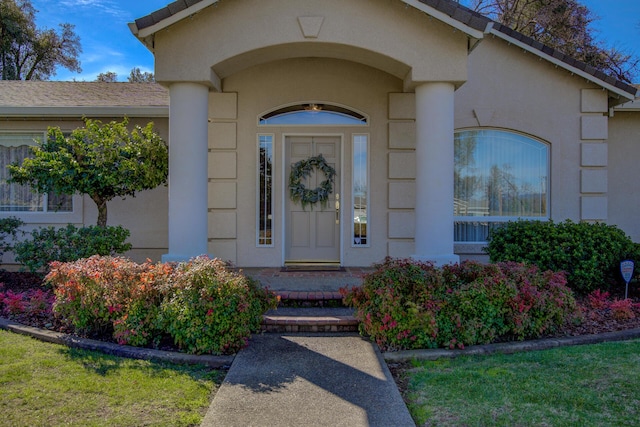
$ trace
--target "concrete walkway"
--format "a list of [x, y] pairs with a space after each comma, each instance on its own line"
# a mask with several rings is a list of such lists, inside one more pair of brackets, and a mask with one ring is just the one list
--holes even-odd
[[249, 346], [238, 353], [222, 385], [216, 394], [202, 424], [203, 427], [292, 426], [375, 426], [394, 427], [415, 426], [390, 373], [377, 347], [355, 334], [307, 335], [285, 334], [263, 334], [252, 337]]

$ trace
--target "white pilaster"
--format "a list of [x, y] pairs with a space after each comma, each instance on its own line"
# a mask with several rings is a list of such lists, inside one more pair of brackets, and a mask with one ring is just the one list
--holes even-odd
[[197, 83], [182, 82], [170, 84], [169, 150], [169, 221], [168, 225], [169, 253], [162, 256], [162, 261], [184, 261], [199, 255], [207, 254], [208, 234], [207, 226], [208, 192], [208, 170], [207, 166], [208, 156], [208, 87]]
[[454, 254], [453, 234], [454, 168], [454, 85], [450, 83], [435, 82], [422, 84], [416, 88], [416, 157], [417, 171], [416, 175], [415, 242], [415, 253], [412, 258], [423, 261], [431, 261], [438, 265], [459, 262], [459, 257]]

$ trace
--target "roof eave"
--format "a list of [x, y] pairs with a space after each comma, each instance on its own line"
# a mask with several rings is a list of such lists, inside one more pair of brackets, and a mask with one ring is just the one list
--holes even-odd
[[[218, 2], [220, 0], [202, 0], [189, 5], [190, 1], [182, 2], [175, 2], [151, 14], [139, 19], [134, 22], [129, 24], [130, 31], [144, 43], [148, 46], [145, 40], [157, 32], [197, 13], [203, 9]], [[483, 31], [477, 30], [434, 8], [419, 0], [402, 0], [407, 4], [459, 30], [474, 39], [482, 39], [483, 35]], [[175, 9], [172, 9], [175, 3]]]
[[127, 24], [132, 34], [151, 52], [154, 53], [154, 37], [153, 35], [145, 37], [140, 37], [138, 28], [135, 23], [136, 22], [131, 22]]
[[569, 64], [532, 46], [525, 43], [502, 32], [491, 25], [487, 29], [487, 33], [500, 38], [524, 50], [548, 61], [556, 66], [564, 69], [589, 81], [602, 87], [620, 98], [616, 103], [621, 104], [636, 99], [637, 91], [633, 94], [627, 91], [605, 81], [591, 74]]
[[89, 107], [85, 106], [61, 107], [46, 106], [26, 107], [20, 107], [0, 106], [0, 118], [36, 118], [41, 117], [80, 118], [84, 116], [95, 117], [122, 117], [124, 116], [131, 117], [165, 118], [169, 117], [169, 106], [150, 106], [138, 107], [116, 106], [101, 107], [97, 106]]
[[619, 105], [615, 107], [614, 108], [615, 111], [640, 111], [640, 98], [635, 99], [637, 100], [632, 101]]
[[419, 0], [402, 0], [407, 4], [458, 30], [462, 32], [472, 39], [481, 40], [484, 36], [483, 31], [475, 29], [437, 9]]
[[[144, 40], [157, 32], [201, 11], [201, 10], [218, 2], [220, 0], [203, 0], [190, 5], [186, 5], [191, 2], [184, 3], [186, 8], [179, 10], [171, 10], [171, 6], [179, 2], [175, 2], [149, 15], [129, 24], [130, 29], [134, 35], [146, 44]], [[138, 24], [141, 23], [141, 19], [153, 19], [154, 17], [158, 20], [154, 24], [140, 28]]]

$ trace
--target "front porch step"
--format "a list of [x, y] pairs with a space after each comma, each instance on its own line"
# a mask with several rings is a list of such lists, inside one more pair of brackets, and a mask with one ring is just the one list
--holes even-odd
[[304, 308], [281, 307], [275, 310], [271, 310], [264, 314], [261, 329], [265, 332], [289, 333], [302, 332], [354, 332], [358, 331], [358, 322], [353, 315], [353, 309], [347, 308], [322, 308], [318, 307]]
[[301, 308], [308, 307], [327, 307], [340, 308], [344, 307], [342, 302], [343, 296], [337, 291], [275, 291], [276, 295], [280, 298], [280, 302], [279, 307], [297, 307]]

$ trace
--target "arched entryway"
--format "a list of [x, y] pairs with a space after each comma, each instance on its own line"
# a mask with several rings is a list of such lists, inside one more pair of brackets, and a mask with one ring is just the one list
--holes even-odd
[[[175, 14], [169, 10], [169, 16], [151, 25], [138, 26], [137, 36], [153, 49], [156, 59], [156, 79], [170, 89], [170, 158], [185, 157], [192, 160], [175, 162], [170, 166], [169, 199], [170, 259], [200, 254], [203, 244], [216, 256], [217, 248], [249, 263], [259, 251], [261, 262], [273, 264], [273, 255], [248, 247], [248, 242], [255, 246], [256, 230], [249, 227], [244, 215], [255, 208], [255, 197], [248, 198], [246, 184], [240, 180], [253, 167], [249, 150], [255, 158], [255, 131], [250, 139], [244, 133], [257, 124], [242, 113], [247, 104], [264, 104], [270, 86], [246, 84], [241, 91], [234, 91], [231, 80], [250, 69], [260, 81], [261, 69], [291, 61], [305, 61], [318, 65], [309, 73], [320, 78], [330, 95], [311, 95], [318, 99], [336, 100], [345, 96], [344, 80], [352, 77], [338, 72], [344, 63], [355, 64], [372, 75], [383, 73], [400, 84], [383, 95], [385, 99], [375, 107], [387, 112], [378, 124], [386, 128], [372, 136], [377, 142], [387, 140], [391, 121], [415, 120], [415, 156], [417, 176], [399, 178], [415, 180], [415, 203], [392, 216], [386, 211], [395, 208], [387, 203], [378, 204], [380, 230], [386, 232], [377, 246], [390, 254], [394, 247], [390, 239], [402, 239], [403, 246], [413, 245], [415, 257], [445, 262], [453, 259], [452, 187], [453, 111], [453, 91], [467, 79], [467, 59], [472, 40], [482, 39], [482, 32], [462, 24], [421, 2], [384, 2], [331, 0], [315, 3], [282, 0], [271, 2], [249, 1], [197, 2], [189, 16], [190, 7]], [[284, 67], [280, 72], [293, 77], [284, 83], [278, 96], [293, 101], [306, 98], [318, 88], [318, 83], [312, 80], [301, 86], [303, 80]], [[404, 109], [400, 118], [392, 117], [391, 92], [415, 94], [413, 109]], [[186, 113], [202, 107], [202, 90], [210, 91], [206, 119], [200, 113], [188, 118]], [[402, 218], [412, 223], [414, 227], [401, 227], [399, 235], [391, 225], [385, 230], [387, 224]], [[230, 139], [220, 147], [211, 147], [211, 140], [219, 130]], [[209, 203], [204, 212], [200, 203], [185, 203], [182, 195], [188, 193], [193, 201], [208, 198]], [[191, 189], [195, 176], [207, 185], [207, 191]], [[355, 84], [361, 87], [371, 79], [363, 73]], [[187, 90], [196, 93], [196, 105], [185, 97]], [[345, 228], [341, 227], [338, 246], [344, 247]], [[337, 144], [342, 151], [351, 138], [344, 137]], [[382, 158], [386, 158], [384, 150], [407, 149], [382, 145]], [[347, 97], [349, 103], [359, 103], [359, 97]], [[202, 167], [202, 157], [208, 158], [208, 167]], [[311, 136], [324, 136], [311, 129]], [[213, 92], [228, 96], [211, 97]], [[388, 191], [385, 181], [380, 190]], [[338, 213], [338, 221], [345, 215]]]

